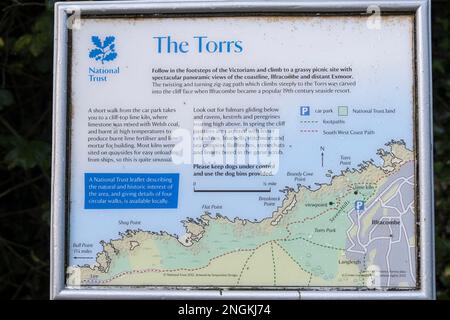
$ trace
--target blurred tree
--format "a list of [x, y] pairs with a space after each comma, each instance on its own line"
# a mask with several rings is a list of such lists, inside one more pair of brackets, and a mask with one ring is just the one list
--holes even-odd
[[2, 1], [0, 7], [0, 61], [1, 65], [0, 84], [0, 296], [12, 299], [40, 299], [48, 298], [49, 279], [49, 215], [52, 90], [52, 27], [53, 21], [52, 4], [37, 2]]
[[432, 1], [432, 20], [433, 24], [432, 28], [433, 58], [433, 91], [434, 123], [434, 161], [435, 181], [436, 257], [438, 298], [450, 299], [450, 156], [450, 109], [449, 100], [450, 96], [449, 51], [449, 30], [450, 6], [448, 1]]
[[[0, 82], [0, 297], [8, 299], [47, 299], [49, 287], [49, 215], [51, 138], [53, 1], [41, 1], [31, 2], [10, 0], [0, 2], [0, 61], [1, 65]], [[450, 96], [449, 59], [449, 5], [447, 0], [434, 0], [432, 17], [433, 29], [433, 78], [435, 153], [436, 241], [437, 275], [438, 298], [450, 298], [450, 108], [448, 103]]]

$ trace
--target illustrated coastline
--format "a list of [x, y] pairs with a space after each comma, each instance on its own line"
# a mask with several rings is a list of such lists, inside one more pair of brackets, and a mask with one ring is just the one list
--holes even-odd
[[[189, 270], [209, 266], [216, 259], [229, 254], [248, 252], [253, 255], [242, 258], [241, 264], [246, 265], [254, 258], [256, 248], [261, 251], [270, 245], [273, 257], [274, 251], [280, 255], [280, 261], [288, 257], [294, 262], [299, 261], [288, 244], [298, 240], [324, 248], [333, 248], [340, 253], [335, 260], [341, 265], [358, 268], [359, 262], [345, 262], [350, 260], [342, 259], [347, 235], [342, 236], [343, 230], [349, 227], [343, 216], [351, 207], [353, 200], [361, 197], [369, 201], [376, 192], [377, 186], [386, 176], [393, 173], [406, 163], [414, 160], [413, 152], [407, 149], [403, 140], [392, 140], [385, 145], [391, 150], [379, 149], [377, 153], [383, 160], [383, 164], [377, 167], [372, 160], [361, 163], [357, 168], [342, 170], [340, 174], [332, 176], [329, 183], [318, 184], [318, 188], [313, 190], [298, 183], [297, 189], [287, 187], [280, 191], [285, 193], [285, 197], [272, 215], [255, 221], [238, 218], [231, 219], [218, 213], [214, 218], [210, 212], [204, 212], [198, 219], [191, 218], [181, 221], [186, 231], [185, 235], [178, 236], [163, 232], [144, 231], [140, 229], [124, 231], [118, 239], [113, 239], [108, 242], [102, 241], [103, 251], [97, 254], [96, 264], [92, 266], [86, 265], [69, 267], [68, 274], [80, 272], [78, 284], [95, 284], [96, 280], [109, 273], [123, 275], [118, 271], [129, 267], [114, 265], [114, 259], [127, 259], [142, 267], [147, 263], [155, 267], [155, 274], [165, 269], [169, 274], [174, 270]], [[337, 269], [330, 270], [329, 274], [321, 275], [322, 270], [304, 267], [300, 267], [308, 284], [315, 278], [322, 278], [325, 282], [341, 272]], [[153, 258], [135, 258], [134, 255], [144, 243], [148, 244], [147, 250], [154, 253]], [[316, 242], [315, 238], [309, 239], [308, 234], [323, 232], [323, 243]], [[243, 274], [243, 269], [230, 277], [236, 282], [236, 274], [239, 282]], [[173, 258], [179, 257], [182, 262], [184, 255], [187, 260], [185, 267]], [[225, 235], [223, 240], [214, 238], [214, 232]], [[95, 274], [90, 283], [83, 274]], [[324, 230], [333, 230], [332, 225], [335, 229], [334, 234], [330, 231], [331, 237]], [[209, 255], [202, 254], [202, 249], [213, 253]], [[333, 213], [332, 217], [325, 218], [329, 213]], [[310, 226], [312, 220], [318, 225]], [[354, 272], [362, 272], [355, 269], [350, 269]], [[171, 253], [165, 255], [164, 250]]]

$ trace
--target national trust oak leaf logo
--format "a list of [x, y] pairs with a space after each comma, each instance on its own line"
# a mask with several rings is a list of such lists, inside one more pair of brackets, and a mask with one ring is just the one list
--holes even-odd
[[115, 60], [117, 57], [117, 53], [115, 50], [115, 36], [109, 36], [105, 37], [103, 43], [98, 36], [91, 36], [91, 40], [95, 48], [89, 51], [89, 57], [96, 60], [101, 62], [102, 64], [105, 62]]

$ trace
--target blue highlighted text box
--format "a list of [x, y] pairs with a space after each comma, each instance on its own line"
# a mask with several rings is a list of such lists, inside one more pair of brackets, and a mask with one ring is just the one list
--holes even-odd
[[85, 209], [161, 209], [178, 208], [179, 173], [85, 173]]

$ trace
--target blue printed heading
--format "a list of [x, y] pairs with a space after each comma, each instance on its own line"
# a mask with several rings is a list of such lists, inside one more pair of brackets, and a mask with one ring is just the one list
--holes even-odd
[[190, 52], [211, 54], [218, 53], [223, 53], [227, 54], [232, 53], [239, 53], [243, 52], [243, 44], [241, 40], [215, 40], [211, 39], [207, 36], [193, 36], [192, 41], [183, 40], [181, 41], [174, 39], [170, 36], [159, 36], [153, 37], [156, 42], [158, 54], [185, 54]]

